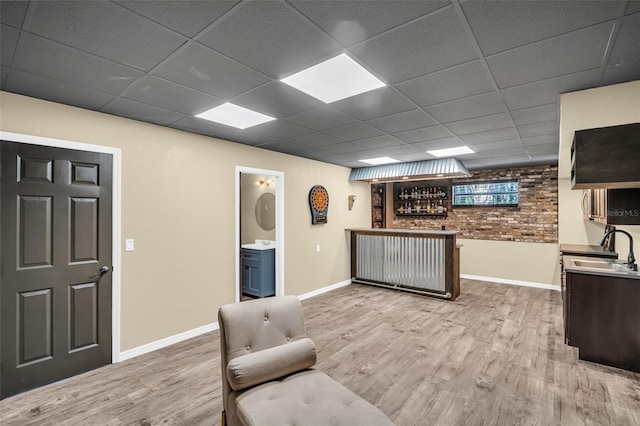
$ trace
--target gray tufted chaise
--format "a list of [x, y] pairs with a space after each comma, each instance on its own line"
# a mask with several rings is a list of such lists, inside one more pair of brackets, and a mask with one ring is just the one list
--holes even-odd
[[223, 402], [223, 425], [366, 425], [394, 425], [381, 411], [320, 371], [311, 368], [316, 362], [315, 344], [306, 335], [301, 304], [295, 295], [254, 300], [222, 306], [218, 313], [220, 332]]

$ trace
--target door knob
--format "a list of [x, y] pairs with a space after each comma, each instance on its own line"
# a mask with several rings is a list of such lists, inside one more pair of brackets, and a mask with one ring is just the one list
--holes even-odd
[[93, 274], [90, 278], [98, 277], [103, 275], [109, 272], [110, 268], [109, 267], [105, 265], [106, 266], [102, 266], [97, 272]]

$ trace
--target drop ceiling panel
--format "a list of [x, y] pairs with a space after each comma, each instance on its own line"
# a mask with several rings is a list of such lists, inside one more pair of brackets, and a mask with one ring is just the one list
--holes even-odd
[[410, 110], [416, 108], [413, 104], [397, 93], [392, 89], [387, 87], [383, 87], [378, 89], [338, 101], [331, 104], [334, 107], [360, 120], [365, 121]]
[[522, 158], [528, 158], [527, 152], [521, 147], [519, 148], [513, 148], [484, 151], [481, 152], [482, 157], [487, 158], [501, 157]]
[[200, 37], [199, 41], [212, 48], [274, 78], [282, 78], [307, 67], [323, 61], [342, 52], [342, 46], [282, 3], [276, 2], [257, 1], [246, 3], [237, 9], [227, 18]]
[[383, 135], [383, 132], [363, 122], [358, 122], [353, 124], [324, 130], [323, 133], [344, 141], [349, 141]]
[[601, 81], [603, 86], [637, 80], [640, 75], [640, 60], [635, 62], [626, 62], [613, 65], [607, 68]]
[[472, 150], [477, 153], [481, 153], [484, 151], [490, 151], [502, 149], [519, 148], [523, 147], [522, 143], [518, 140], [504, 140], [506, 141], [490, 142], [486, 143], [469, 145]]
[[22, 94], [64, 104], [77, 106], [83, 108], [97, 110], [111, 100], [114, 96], [107, 94], [87, 89], [78, 88], [66, 83], [24, 72], [15, 69], [10, 71], [5, 86], [8, 91]]
[[386, 116], [368, 121], [368, 123], [381, 130], [388, 133], [394, 133], [411, 130], [437, 124], [435, 120], [430, 117], [421, 109], [412, 110], [396, 114]]
[[184, 43], [186, 39], [170, 30], [148, 20], [113, 3], [101, 2], [67, 1], [69, 2], [43, 2], [31, 3], [31, 7], [36, 8], [29, 30], [34, 33], [87, 52], [146, 71], [150, 69]]
[[558, 120], [558, 106], [554, 102], [553, 104], [549, 104], [516, 110], [512, 110], [511, 114], [516, 125], [523, 125], [555, 120]]
[[515, 155], [513, 156], [488, 158], [469, 160], [470, 161], [462, 160], [468, 170], [473, 170], [490, 168], [513, 167], [524, 167], [552, 163], [552, 160], [547, 160], [541, 161], [537, 159], [535, 160], [526, 155]]
[[505, 111], [506, 107], [505, 103], [497, 92], [492, 92], [456, 100], [425, 108], [426, 111], [442, 123], [448, 123], [485, 115], [497, 114]]
[[495, 89], [487, 73], [484, 69], [480, 61], [474, 61], [468, 63], [419, 77], [396, 85], [397, 88], [420, 106], [428, 106], [489, 92]]
[[453, 136], [450, 132], [445, 128], [439, 125], [418, 129], [415, 129], [410, 131], [404, 132], [400, 132], [393, 135], [403, 141], [409, 143], [414, 143], [423, 141]]
[[559, 138], [557, 134], [549, 134], [545, 135], [538, 136], [521, 138], [526, 148], [538, 145], [551, 145], [555, 146], [557, 152], [558, 150], [558, 144]]
[[616, 18], [620, 2], [604, 1], [516, 1], [486, 2], [464, 1], [461, 5], [476, 38], [484, 54], [489, 55], [559, 35], [568, 32], [591, 26], [595, 24]]
[[312, 132], [311, 130], [288, 122], [285, 120], [275, 120], [251, 127], [249, 131], [253, 133], [261, 133], [268, 137], [278, 139], [285, 139], [305, 134], [308, 134]]
[[538, 123], [517, 126], [519, 134], [524, 138], [529, 137], [548, 135], [557, 135], [559, 131], [559, 124], [557, 120], [552, 120], [554, 121], [549, 121]]
[[0, 59], [2, 62], [2, 64], [10, 65], [18, 42], [20, 32], [12, 27], [4, 24], [0, 26]]
[[536, 81], [600, 67], [613, 25], [614, 24], [610, 22], [585, 29], [495, 55], [487, 58], [487, 62], [499, 86], [505, 88]]
[[112, 114], [163, 125], [171, 123], [181, 119], [186, 116], [177, 112], [139, 102], [134, 100], [123, 98], [116, 98], [100, 110]]
[[328, 105], [324, 105], [319, 107], [286, 117], [286, 120], [307, 128], [318, 131], [324, 130], [330, 128], [356, 123], [357, 120], [342, 112]]
[[507, 113], [501, 113], [492, 115], [453, 122], [447, 124], [447, 128], [457, 135], [461, 135], [486, 131], [490, 130], [505, 129], [513, 126], [512, 122]]
[[182, 113], [186, 115], [194, 115], [210, 109], [223, 103], [223, 101], [217, 98], [153, 76], [147, 76], [134, 84], [124, 95], [127, 98], [173, 111]]
[[461, 141], [454, 137], [445, 137], [443, 138], [434, 139], [415, 143], [411, 144], [418, 149], [423, 151], [441, 149], [456, 147], [462, 145]]
[[320, 149], [312, 148], [305, 148], [300, 150], [294, 151], [295, 155], [311, 159], [322, 161], [322, 159], [334, 156]]
[[322, 102], [298, 90], [278, 81], [273, 81], [231, 99], [232, 103], [239, 105], [270, 116], [277, 118], [285, 117], [298, 112], [304, 111], [324, 105]]
[[288, 142], [278, 141], [271, 143], [267, 144], [259, 147], [262, 148], [267, 149], [283, 153], [291, 154], [299, 150], [299, 147], [295, 145]]
[[220, 17], [235, 5], [239, 1], [197, 1], [193, 0], [185, 1], [174, 1], [165, 0], [161, 1], [116, 1], [122, 6], [189, 37], [193, 36]]
[[189, 87], [199, 91], [213, 95], [223, 99], [228, 99], [269, 81], [268, 77], [242, 64], [206, 47], [192, 42], [190, 45], [154, 71], [155, 75]]
[[625, 11], [625, 14], [630, 14], [638, 12], [640, 12], [640, 2], [636, 1], [630, 1], [627, 3], [627, 7]]
[[303, 135], [302, 135], [287, 139], [286, 141], [292, 144], [300, 147], [309, 148], [316, 148], [334, 144], [342, 142], [339, 140], [331, 137], [327, 135], [320, 133], [317, 132]]
[[475, 133], [464, 135], [459, 136], [463, 141], [472, 144], [480, 144], [484, 143], [516, 139], [518, 138], [518, 134], [516, 132], [514, 128], [507, 128], [505, 129], [495, 130], [484, 132]]
[[558, 146], [555, 144], [545, 144], [543, 145], [536, 145], [527, 147], [527, 152], [533, 156], [548, 155], [558, 155]]
[[29, 3], [25, 1], [0, 1], [0, 22], [11, 26], [15, 28], [21, 28]]
[[453, 7], [443, 9], [422, 19], [414, 21], [409, 25], [401, 27], [353, 47], [351, 51], [366, 64], [374, 70], [388, 82], [395, 83], [415, 77], [447, 68], [475, 59], [476, 55], [472, 45]]
[[29, 72], [82, 87], [116, 95], [120, 93], [140, 77], [143, 73], [132, 68], [88, 54], [61, 44], [26, 33], [23, 33], [20, 38], [18, 54], [14, 58], [13, 67]]
[[600, 77], [600, 70], [596, 69], [554, 78], [501, 90], [501, 92], [507, 104], [510, 109], [518, 109], [558, 102], [559, 94], [596, 87], [597, 87]]
[[386, 135], [384, 136], [379, 136], [371, 138], [354, 141], [353, 143], [360, 146], [364, 149], [375, 149], [391, 147], [395, 147], [399, 145], [403, 145], [407, 146], [404, 142], [397, 139], [391, 136]]
[[192, 116], [188, 116], [171, 124], [172, 127], [183, 130], [228, 140], [234, 141], [238, 139], [239, 130], [229, 126], [216, 123]]
[[[614, 68], [626, 62], [628, 63], [630, 58], [636, 57], [634, 62], [637, 67], [636, 69], [640, 68], [640, 36], [640, 12], [626, 17], [622, 21], [615, 43], [613, 47], [607, 68]], [[635, 76], [640, 78], [640, 72]]]
[[400, 155], [411, 154], [421, 154], [425, 152], [414, 145], [403, 144], [399, 145], [382, 146], [374, 148], [374, 150], [378, 155], [379, 157], [384, 156], [388, 156], [397, 159], [396, 157]]
[[276, 139], [266, 137], [262, 134], [258, 134], [247, 132], [249, 131], [244, 130], [233, 135], [229, 140], [247, 145], [255, 146], [259, 146], [280, 141]]
[[348, 46], [372, 37], [392, 28], [450, 4], [446, 1], [407, 2], [400, 7], [396, 1], [289, 1], [292, 5], [343, 45]]
[[[322, 148], [323, 151], [334, 154], [347, 154], [351, 153], [362, 152], [366, 150], [363, 147], [358, 145], [354, 142], [345, 142], [326, 146]], [[367, 157], [360, 157], [363, 158], [369, 158]]]

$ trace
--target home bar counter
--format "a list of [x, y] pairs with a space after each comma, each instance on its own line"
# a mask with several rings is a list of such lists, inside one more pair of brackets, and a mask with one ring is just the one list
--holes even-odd
[[459, 247], [456, 243], [456, 231], [397, 230], [391, 229], [348, 229], [351, 235], [351, 270], [352, 282], [379, 286], [417, 293], [450, 300], [454, 300], [460, 293]]

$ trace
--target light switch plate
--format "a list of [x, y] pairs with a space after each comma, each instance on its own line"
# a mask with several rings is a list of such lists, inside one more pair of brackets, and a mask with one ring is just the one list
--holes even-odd
[[134, 239], [125, 239], [125, 251], [134, 251]]

